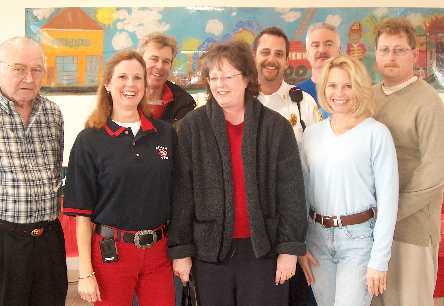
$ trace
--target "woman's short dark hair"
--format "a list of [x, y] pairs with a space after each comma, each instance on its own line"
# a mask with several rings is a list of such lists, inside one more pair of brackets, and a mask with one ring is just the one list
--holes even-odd
[[207, 85], [208, 97], [211, 100], [213, 97], [208, 83], [209, 71], [216, 66], [220, 66], [223, 60], [229, 61], [227, 62], [241, 72], [243, 77], [248, 80], [248, 84], [245, 93], [246, 96], [258, 97], [259, 92], [258, 75], [255, 63], [251, 49], [248, 44], [240, 41], [229, 41], [222, 43], [216, 43], [211, 45], [206, 53], [200, 58], [201, 75], [202, 81]]

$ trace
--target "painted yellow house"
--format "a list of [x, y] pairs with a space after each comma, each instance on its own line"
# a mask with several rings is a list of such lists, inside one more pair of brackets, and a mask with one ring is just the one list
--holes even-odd
[[41, 42], [47, 61], [47, 75], [42, 86], [61, 87], [82, 87], [97, 86], [98, 82], [102, 79], [104, 42], [104, 28], [79, 8], [66, 8], [61, 10], [58, 14], [41, 27]]

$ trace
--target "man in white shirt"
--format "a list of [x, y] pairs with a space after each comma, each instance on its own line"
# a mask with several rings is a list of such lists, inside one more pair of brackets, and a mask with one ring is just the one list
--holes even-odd
[[[255, 58], [260, 88], [260, 93], [258, 98], [262, 104], [278, 112], [289, 121], [293, 128], [296, 139], [299, 147], [302, 139], [303, 130], [308, 126], [317, 122], [320, 117], [318, 108], [314, 99], [307, 93], [301, 90], [295, 95], [290, 96], [290, 89], [295, 90], [295, 86], [289, 84], [284, 81], [284, 73], [288, 66], [289, 45], [289, 41], [286, 35], [280, 28], [274, 27], [265, 28], [265, 29], [257, 35], [253, 43], [253, 50]], [[316, 305], [313, 295], [307, 284], [307, 283], [300, 267], [298, 266], [295, 277], [290, 280], [290, 306], [308, 305], [312, 306]]]
[[298, 144], [300, 144], [304, 127], [317, 122], [318, 109], [314, 100], [310, 95], [304, 92], [300, 93], [299, 97], [295, 97], [292, 99], [301, 101], [292, 101], [289, 92], [294, 86], [289, 84], [284, 81], [284, 73], [288, 66], [289, 42], [287, 37], [283, 31], [276, 27], [270, 27], [263, 30], [254, 40], [253, 47], [258, 74], [260, 87], [260, 94], [258, 98], [264, 105], [278, 112], [290, 122], [293, 128]]

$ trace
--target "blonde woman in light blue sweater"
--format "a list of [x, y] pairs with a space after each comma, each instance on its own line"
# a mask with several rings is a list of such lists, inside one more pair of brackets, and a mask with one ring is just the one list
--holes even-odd
[[309, 227], [307, 235], [308, 253], [301, 261], [308, 280], [312, 285], [315, 296], [319, 306], [369, 306], [372, 296], [382, 294], [386, 287], [386, 277], [398, 206], [398, 172], [395, 148], [391, 134], [385, 126], [371, 117], [374, 112], [374, 101], [372, 95], [370, 79], [362, 63], [347, 56], [339, 56], [332, 59], [325, 65], [318, 86], [318, 93], [321, 106], [332, 114], [330, 118], [308, 128], [303, 137], [302, 153], [307, 202], [309, 213]]

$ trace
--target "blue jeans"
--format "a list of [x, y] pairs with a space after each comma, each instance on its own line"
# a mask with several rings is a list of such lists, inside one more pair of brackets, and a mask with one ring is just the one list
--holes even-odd
[[320, 224], [310, 220], [307, 235], [307, 246], [309, 250], [319, 262], [319, 266], [312, 267], [315, 281], [312, 287], [316, 300], [319, 306], [369, 306], [372, 298], [368, 293], [366, 277], [367, 273], [367, 267], [373, 243], [373, 238], [374, 218], [368, 221], [360, 224], [334, 228], [325, 228]]

